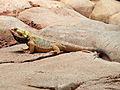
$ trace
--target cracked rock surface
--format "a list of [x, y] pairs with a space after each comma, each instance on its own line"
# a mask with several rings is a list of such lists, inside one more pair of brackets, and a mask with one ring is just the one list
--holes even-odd
[[[94, 54], [93, 53], [75, 52], [63, 54], [47, 58], [42, 58], [38, 60], [36, 58], [40, 57], [41, 54], [40, 53], [32, 54], [34, 55], [24, 54], [20, 52], [17, 52], [19, 48], [17, 47], [22, 47], [26, 45], [17, 45], [12, 47], [4, 48], [0, 49], [0, 58], [1, 58], [0, 61], [0, 89], [8, 87], [12, 88], [16, 90], [24, 90], [25, 88], [31, 90], [36, 90], [40, 89], [49, 90], [71, 90], [71, 88], [79, 90], [79, 88], [95, 88], [93, 87], [97, 82], [97, 85], [102, 84], [104, 89], [105, 84], [107, 88], [112, 88], [113, 85], [116, 88], [120, 88], [119, 85], [116, 84], [117, 83], [119, 84], [120, 75], [120, 64], [115, 62], [111, 62], [105, 61], [99, 58], [95, 58]], [[33, 58], [37, 60], [32, 61]], [[30, 60], [32, 60], [27, 62], [28, 58]], [[8, 52], [9, 54], [11, 56], [8, 56]], [[111, 83], [109, 86], [109, 82], [111, 82]], [[6, 57], [4, 55], [5, 53]]]

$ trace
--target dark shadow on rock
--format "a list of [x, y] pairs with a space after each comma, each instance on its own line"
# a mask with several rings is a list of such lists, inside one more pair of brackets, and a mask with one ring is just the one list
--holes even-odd
[[22, 53], [20, 54], [25, 53], [24, 51], [20, 50], [18, 51], [13, 51], [10, 53], [17, 53], [19, 54]]
[[66, 54], [62, 52], [63, 53], [51, 55], [44, 55], [34, 59], [25, 60], [19, 63], [31, 62], [43, 59], [50, 57], [56, 56], [62, 54]]

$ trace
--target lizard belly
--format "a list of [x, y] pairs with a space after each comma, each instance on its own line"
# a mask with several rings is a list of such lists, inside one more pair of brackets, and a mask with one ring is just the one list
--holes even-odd
[[51, 47], [35, 47], [34, 51], [37, 52], [49, 52], [53, 50]]

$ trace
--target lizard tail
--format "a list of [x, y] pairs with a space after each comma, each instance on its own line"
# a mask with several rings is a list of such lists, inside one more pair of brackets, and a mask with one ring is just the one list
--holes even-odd
[[[98, 55], [100, 56], [98, 57], [111, 61], [110, 56], [109, 58], [108, 52], [107, 52], [103, 49], [99, 48], [89, 47], [80, 46], [71, 44], [67, 44], [66, 47], [66, 49], [64, 50], [69, 51], [74, 51], [72, 52], [76, 51], [80, 51], [84, 50], [82, 51], [86, 50], [94, 52], [97, 51], [95, 52], [100, 53]], [[68, 47], [68, 48], [67, 49], [67, 47]]]
[[91, 48], [91, 51], [95, 51], [99, 53], [106, 53], [106, 51], [100, 48]]
[[93, 48], [92, 52], [93, 51], [97, 51], [95, 52], [99, 53], [99, 57], [103, 59], [111, 61], [111, 60], [107, 52], [104, 50], [100, 48]]

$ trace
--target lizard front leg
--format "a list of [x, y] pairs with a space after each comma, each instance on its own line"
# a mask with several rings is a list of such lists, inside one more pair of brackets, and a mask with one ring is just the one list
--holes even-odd
[[27, 46], [28, 47], [20, 48], [20, 50], [25, 51], [25, 50], [29, 50], [29, 47]]
[[35, 48], [34, 42], [30, 41], [28, 43], [29, 52], [28, 50], [29, 55], [30, 54], [34, 52]]

